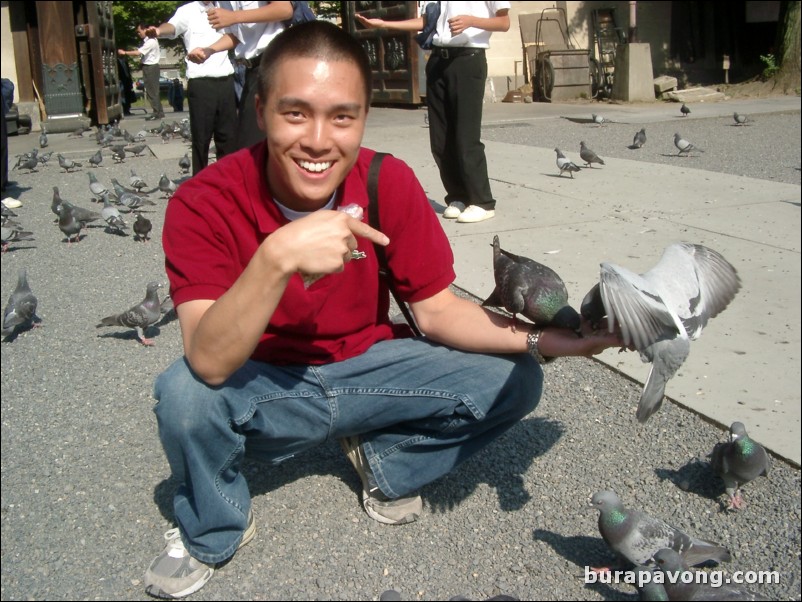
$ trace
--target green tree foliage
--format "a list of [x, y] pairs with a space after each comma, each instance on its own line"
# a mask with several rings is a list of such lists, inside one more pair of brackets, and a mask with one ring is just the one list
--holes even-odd
[[[112, 4], [115, 28], [115, 41], [118, 48], [130, 49], [141, 45], [141, 41], [135, 31], [138, 23], [143, 23], [147, 25], [158, 25], [168, 20], [174, 13], [177, 7], [186, 2], [176, 1], [119, 1]], [[170, 45], [170, 41], [165, 41], [166, 45]]]

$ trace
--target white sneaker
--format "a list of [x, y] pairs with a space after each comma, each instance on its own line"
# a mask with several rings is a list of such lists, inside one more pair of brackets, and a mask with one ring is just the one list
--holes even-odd
[[471, 205], [462, 212], [457, 219], [457, 222], [462, 223], [474, 223], [493, 218], [495, 214], [495, 210], [487, 210], [475, 205]]
[[444, 210], [443, 217], [447, 219], [454, 219], [459, 218], [466, 208], [464, 204], [460, 202], [453, 202]]

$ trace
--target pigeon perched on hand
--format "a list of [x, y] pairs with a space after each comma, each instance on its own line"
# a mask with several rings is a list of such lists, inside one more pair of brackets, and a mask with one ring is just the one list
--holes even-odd
[[749, 119], [746, 115], [739, 114], [738, 112], [734, 112], [733, 116], [734, 122], [735, 120], [736, 125], [741, 126], [746, 124], [751, 121]]
[[8, 301], [3, 314], [2, 336], [6, 337], [26, 328], [31, 327], [41, 321], [36, 314], [38, 301], [30, 289], [25, 268], [21, 268], [18, 272], [18, 282]]
[[656, 569], [664, 572], [663, 587], [670, 601], [766, 601], [774, 599], [769, 597], [764, 597], [757, 593], [747, 589], [740, 584], [730, 583], [728, 578], [722, 583], [715, 586], [706, 580], [701, 580], [692, 576], [688, 577], [682, 577], [682, 573], [691, 571], [689, 564], [675, 550], [664, 548], [655, 553], [654, 558]]
[[152, 228], [152, 223], [140, 213], [138, 213], [135, 221], [133, 227], [136, 239], [145, 242], [147, 242], [149, 238], [149, 234]]
[[645, 128], [640, 129], [635, 135], [633, 139], [633, 144], [629, 147], [632, 149], [637, 149], [641, 148], [645, 145], [646, 141], [646, 135]]
[[601, 536], [612, 550], [635, 565], [643, 565], [650, 561], [656, 552], [664, 548], [669, 548], [679, 553], [688, 564], [692, 566], [711, 561], [722, 562], [731, 560], [731, 554], [727, 549], [712, 542], [695, 538], [661, 520], [638, 510], [625, 508], [619, 497], [613, 491], [601, 491], [594, 494], [591, 499], [591, 507], [600, 511], [598, 526]]
[[579, 167], [569, 159], [565, 157], [565, 156], [559, 148], [554, 148], [557, 156], [556, 163], [560, 171], [559, 173], [560, 177], [564, 171], [567, 171], [573, 180], [573, 172], [581, 171]]
[[554, 270], [529, 258], [513, 254], [500, 248], [499, 236], [493, 236], [493, 257], [494, 277], [496, 285], [492, 293], [482, 305], [488, 307], [502, 307], [513, 314], [513, 320], [519, 313], [539, 326], [552, 326], [569, 329], [580, 332], [580, 316], [568, 303], [568, 293], [564, 282]]
[[725, 484], [726, 491], [730, 499], [728, 509], [740, 509], [746, 507], [740, 492], [741, 486], [755, 479], [759, 476], [768, 476], [769, 468], [769, 456], [763, 447], [748, 436], [744, 425], [740, 422], [733, 422], [729, 431], [729, 441], [716, 444], [710, 455], [712, 468], [722, 479]]
[[682, 113], [683, 117], [687, 117], [687, 115], [691, 113], [691, 110], [688, 108], [684, 102], [680, 108], [680, 112]]
[[665, 249], [659, 262], [644, 274], [638, 274], [620, 266], [605, 262], [601, 264], [600, 282], [589, 291], [582, 303], [581, 313], [593, 323], [606, 315], [610, 333], [618, 323], [625, 346], [632, 346], [640, 352], [642, 361], [651, 362], [652, 366], [639, 402], [636, 418], [644, 424], [659, 408], [662, 403], [667, 381], [675, 375], [689, 354], [691, 340], [697, 339], [708, 322], [726, 308], [740, 288], [740, 280], [734, 267], [719, 253], [701, 245], [686, 243], [674, 243]]
[[146, 290], [146, 295], [143, 301], [124, 312], [103, 318], [96, 328], [107, 326], [125, 326], [136, 330], [138, 340], [145, 346], [150, 346], [154, 344], [153, 340], [145, 338], [144, 332], [149, 327], [157, 322], [161, 318], [160, 305], [157, 291], [162, 285], [156, 281], [148, 283]]
[[586, 166], [592, 168], [592, 163], [598, 163], [604, 165], [604, 161], [592, 150], [587, 147], [585, 142], [581, 140], [580, 145], [580, 155], [581, 159], [585, 162]]

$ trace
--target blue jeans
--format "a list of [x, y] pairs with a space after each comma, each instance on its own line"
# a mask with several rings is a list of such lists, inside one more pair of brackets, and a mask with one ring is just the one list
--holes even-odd
[[221, 562], [234, 554], [247, 523], [251, 495], [239, 467], [244, 456], [276, 464], [331, 439], [357, 435], [382, 493], [392, 498], [409, 494], [447, 473], [510, 428], [537, 405], [542, 391], [542, 370], [528, 354], [488, 355], [462, 352], [421, 339], [402, 339], [377, 343], [364, 354], [345, 361], [319, 366], [277, 366], [250, 360], [219, 387], [209, 387], [195, 375], [182, 357], [157, 378], [155, 385], [156, 410], [161, 441], [173, 474], [180, 484], [174, 499], [175, 516], [184, 543], [194, 558], [209, 563]]

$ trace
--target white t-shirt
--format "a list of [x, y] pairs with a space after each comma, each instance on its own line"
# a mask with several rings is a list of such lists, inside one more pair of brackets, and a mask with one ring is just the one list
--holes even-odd
[[151, 65], [158, 64], [160, 59], [160, 48], [157, 39], [146, 37], [143, 41], [142, 46], [138, 49], [141, 54], [141, 63], [144, 65]]
[[[276, 35], [285, 29], [284, 23], [280, 21], [249, 23], [236, 24], [220, 31], [224, 33], [229, 33], [237, 37], [240, 42], [234, 49], [236, 59], [250, 59], [260, 55]], [[262, 7], [270, 3], [265, 1], [231, 1], [232, 9], [237, 10], [248, 10]]]
[[[221, 38], [221, 33], [215, 31], [208, 21], [206, 10], [215, 4], [196, 1], [179, 6], [173, 16], [168, 21], [175, 29], [175, 34], [167, 37], [173, 39], [180, 35], [183, 39], [184, 46], [188, 52], [199, 47], [204, 48], [210, 46]], [[203, 77], [224, 77], [233, 73], [234, 69], [226, 52], [218, 52], [213, 54], [204, 62], [199, 64], [186, 60], [188, 79]]]
[[498, 11], [511, 8], [511, 3], [502, 1], [494, 2], [460, 1], [441, 1], [440, 6], [440, 13], [435, 34], [433, 38], [433, 45], [445, 47], [458, 47], [489, 48], [492, 31], [471, 27], [455, 37], [451, 36], [448, 20], [459, 15], [469, 15], [484, 18], [494, 17]]

